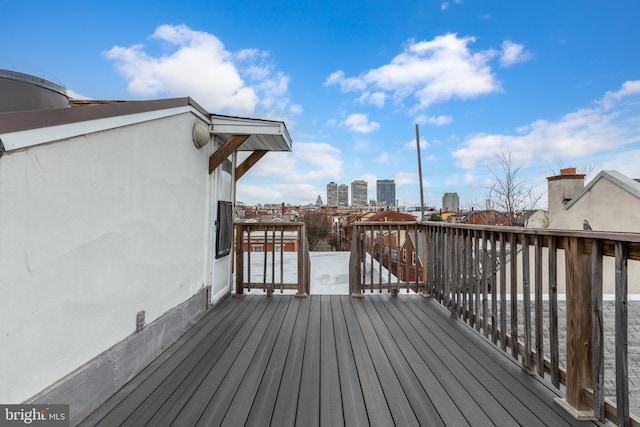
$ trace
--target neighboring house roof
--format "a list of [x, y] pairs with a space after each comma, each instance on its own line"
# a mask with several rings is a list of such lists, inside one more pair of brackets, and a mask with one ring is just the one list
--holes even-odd
[[69, 107], [0, 113], [0, 152], [20, 149], [36, 145], [58, 141], [86, 134], [190, 112], [199, 116], [210, 125], [210, 133], [226, 139], [233, 134], [249, 136], [237, 150], [242, 151], [264, 150], [269, 151], [291, 151], [292, 142], [284, 122], [217, 115], [211, 114], [189, 97], [142, 101], [95, 101], [91, 100], [71, 101]]
[[382, 211], [367, 219], [369, 221], [387, 221], [391, 222], [402, 221], [407, 221], [414, 222], [416, 221], [416, 217], [412, 215], [400, 212], [394, 211]]
[[607, 180], [625, 190], [636, 197], [640, 199], [640, 182], [630, 178], [614, 170], [603, 170], [592, 180], [584, 188], [579, 194], [574, 197], [565, 205], [565, 209], [568, 209], [572, 206], [587, 193], [601, 180], [603, 179]]
[[454, 213], [456, 212], [448, 211], [444, 211], [439, 214], [443, 221], [445, 221], [450, 217], [456, 214]]
[[544, 228], [548, 227], [548, 212], [544, 210], [540, 209], [535, 209], [533, 210], [524, 210], [521, 214], [516, 220], [514, 225], [529, 227], [535, 223], [535, 227]]
[[494, 210], [486, 210], [482, 211], [475, 211], [467, 213], [467, 216], [465, 221], [467, 224], [488, 225], [510, 225], [509, 218], [505, 215], [498, 212]]

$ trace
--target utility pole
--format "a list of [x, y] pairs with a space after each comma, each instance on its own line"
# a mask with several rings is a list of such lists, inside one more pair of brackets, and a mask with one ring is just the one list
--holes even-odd
[[419, 130], [419, 126], [417, 123], [415, 126], [416, 132], [417, 154], [418, 158], [419, 180], [420, 189], [421, 209], [421, 220], [424, 221], [425, 219], [425, 206], [424, 202], [423, 183], [422, 175], [421, 156], [420, 147]]

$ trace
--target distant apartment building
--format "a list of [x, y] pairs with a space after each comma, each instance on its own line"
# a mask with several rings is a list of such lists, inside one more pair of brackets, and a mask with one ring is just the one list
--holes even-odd
[[331, 182], [327, 184], [327, 206], [337, 206], [338, 204], [338, 186], [335, 182]]
[[368, 193], [367, 182], [363, 180], [354, 180], [351, 184], [351, 206], [356, 207], [363, 207], [367, 206], [368, 198]]
[[349, 202], [348, 193], [348, 186], [345, 184], [340, 184], [337, 188], [337, 205], [340, 206], [348, 206]]
[[377, 202], [385, 205], [386, 206], [395, 206], [395, 184], [394, 180], [388, 179], [381, 180], [377, 180], [376, 184]]
[[442, 200], [442, 210], [446, 212], [458, 212], [460, 204], [458, 194], [455, 192], [448, 192], [443, 195]]

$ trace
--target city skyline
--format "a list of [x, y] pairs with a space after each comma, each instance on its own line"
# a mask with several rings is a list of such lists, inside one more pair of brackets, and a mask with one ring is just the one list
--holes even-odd
[[[71, 97], [110, 100], [154, 99], [189, 96], [213, 114], [284, 120], [293, 140], [293, 153], [269, 153], [238, 181], [236, 200], [249, 204], [280, 202], [299, 204], [314, 203], [329, 181], [348, 183], [359, 180], [367, 181], [370, 199], [377, 179], [394, 178], [399, 205], [420, 205], [415, 125], [419, 124], [425, 205], [437, 204], [445, 192], [458, 192], [462, 207], [483, 203], [493, 178], [490, 171], [501, 151], [510, 149], [524, 165], [520, 173], [542, 192], [546, 192], [546, 179], [562, 167], [594, 165], [593, 172], [609, 169], [640, 178], [640, 56], [639, 3], [629, 0], [609, 3], [571, 0], [565, 2], [503, 3], [461, 0], [408, 2], [325, 2], [321, 4], [240, 0], [228, 3], [155, 1], [91, 3], [72, 0], [62, 3], [43, 2], [3, 2], [4, 23], [0, 30], [0, 68], [23, 72], [65, 85]], [[90, 37], [77, 30], [90, 22]]]

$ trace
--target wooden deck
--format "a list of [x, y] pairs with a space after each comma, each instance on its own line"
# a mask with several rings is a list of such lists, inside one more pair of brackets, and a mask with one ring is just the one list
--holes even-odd
[[80, 425], [103, 426], [219, 426], [263, 425], [282, 426], [367, 426], [465, 426], [536, 426], [587, 425], [592, 423], [576, 421], [554, 402], [555, 393], [539, 380], [526, 374], [510, 359], [460, 321], [456, 320], [434, 300], [408, 295], [392, 296], [375, 294], [360, 298], [315, 295], [305, 298], [277, 295], [271, 298], [256, 295], [243, 298], [227, 298], [211, 310], [204, 319]]

